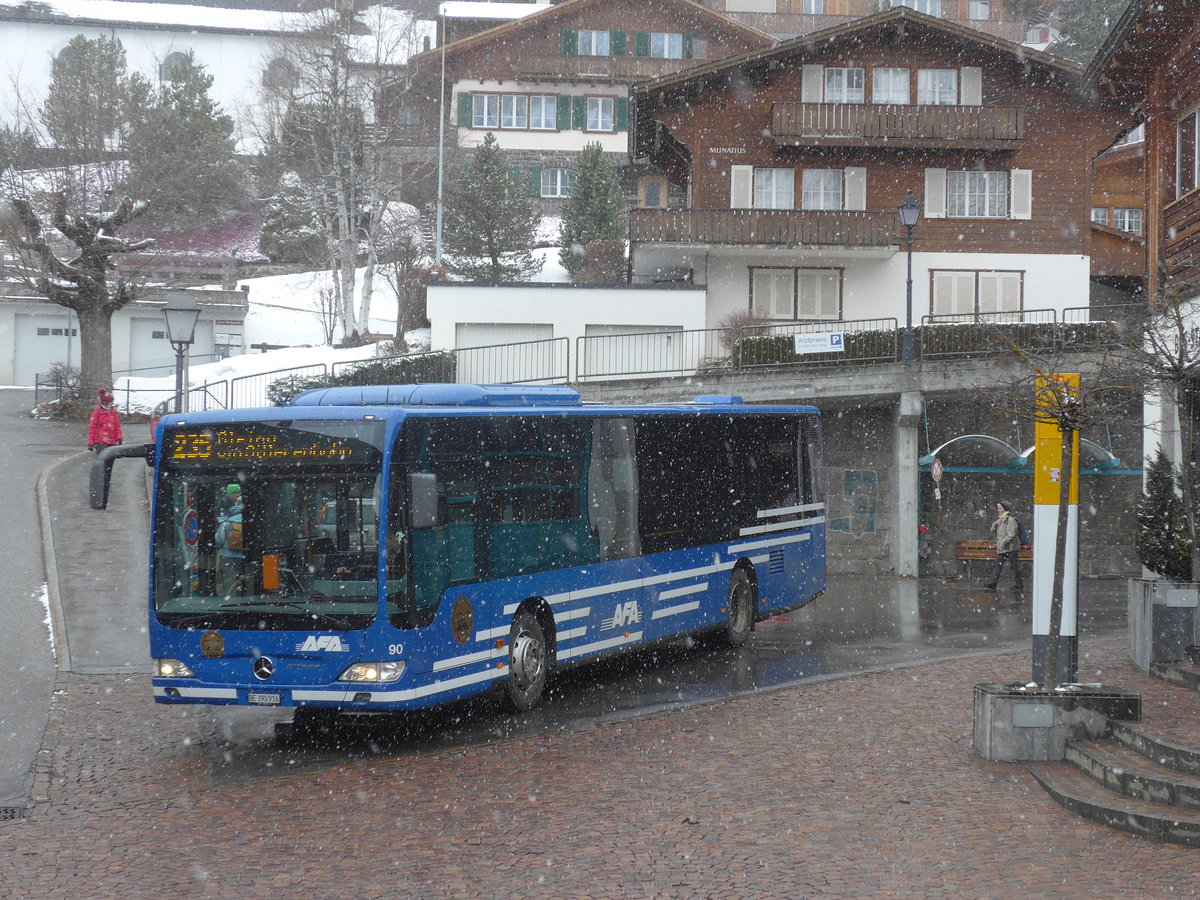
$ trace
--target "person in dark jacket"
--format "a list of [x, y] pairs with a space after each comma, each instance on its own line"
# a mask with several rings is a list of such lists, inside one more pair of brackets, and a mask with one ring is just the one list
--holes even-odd
[[101, 387], [98, 391], [98, 405], [92, 412], [89, 422], [87, 445], [89, 450], [98, 453], [107, 447], [122, 444], [122, 430], [120, 416], [115, 407], [113, 394]]
[[1006, 561], [1011, 567], [1014, 580], [1014, 590], [1023, 591], [1023, 579], [1019, 564], [1018, 555], [1020, 547], [1018, 519], [1012, 514], [1012, 503], [1006, 500], [999, 500], [996, 505], [997, 519], [992, 523], [990, 532], [996, 542], [997, 556], [996, 568], [986, 587], [992, 590], [998, 585]]

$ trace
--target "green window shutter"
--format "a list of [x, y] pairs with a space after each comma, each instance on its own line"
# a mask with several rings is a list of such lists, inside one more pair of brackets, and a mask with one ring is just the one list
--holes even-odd
[[556, 102], [556, 125], [559, 131], [571, 130], [572, 124], [572, 97], [565, 95], [558, 95]]
[[562, 53], [565, 55], [578, 55], [578, 29], [564, 29], [561, 33], [561, 41]]
[[612, 31], [610, 34], [610, 48], [612, 56], [623, 56], [627, 55], [627, 32], [622, 31]]
[[508, 170], [510, 179], [515, 184], [519, 184], [520, 180], [520, 166], [509, 166]]
[[538, 166], [534, 166], [530, 168], [530, 176], [531, 196], [537, 198], [541, 196], [541, 178], [542, 168]]
[[586, 130], [587, 118], [586, 97], [580, 96], [572, 97], [573, 105], [573, 127], [578, 130]]
[[651, 41], [649, 32], [634, 32], [633, 55], [637, 57], [649, 57], [651, 53]]
[[617, 97], [615, 105], [615, 127], [617, 132], [624, 132], [628, 130], [629, 107], [629, 100], [625, 97]]
[[457, 127], [470, 128], [473, 122], [473, 111], [472, 94], [463, 92], [458, 95], [457, 119]]
[[683, 36], [682, 51], [684, 59], [693, 59], [694, 43], [697, 36], [686, 32]]

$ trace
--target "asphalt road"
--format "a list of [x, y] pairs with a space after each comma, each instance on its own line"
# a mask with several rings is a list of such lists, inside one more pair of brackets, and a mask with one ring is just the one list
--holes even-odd
[[31, 780], [31, 763], [41, 745], [54, 684], [55, 666], [49, 627], [42, 537], [37, 509], [36, 487], [40, 473], [56, 461], [74, 454], [86, 454], [86, 425], [79, 423], [58, 423], [32, 420], [24, 415], [33, 406], [33, 391], [0, 389], [0, 519], [0, 640], [4, 641], [0, 657], [0, 757], [0, 806], [22, 806]]

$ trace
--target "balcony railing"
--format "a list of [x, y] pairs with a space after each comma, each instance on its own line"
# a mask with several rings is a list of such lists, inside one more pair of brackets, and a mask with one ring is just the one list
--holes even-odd
[[778, 246], [812, 246], [884, 248], [898, 245], [898, 224], [896, 211], [861, 211], [726, 209], [691, 208], [687, 209], [635, 209], [630, 212], [630, 240], [636, 243], [701, 243], [727, 245]]
[[1024, 109], [1017, 107], [851, 104], [777, 102], [772, 105], [772, 135], [777, 146], [884, 146], [898, 148], [927, 147], [953, 142], [957, 149], [1017, 149], [1024, 142]]

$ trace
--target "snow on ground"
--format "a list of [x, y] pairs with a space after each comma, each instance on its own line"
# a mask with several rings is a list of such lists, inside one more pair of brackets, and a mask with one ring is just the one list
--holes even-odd
[[[230, 384], [239, 383], [236, 406], [269, 405], [265, 388], [285, 370], [371, 359], [381, 353], [377, 344], [339, 350], [325, 344], [324, 330], [319, 312], [321, 289], [329, 290], [330, 276], [328, 272], [308, 272], [246, 279], [237, 285], [248, 287], [249, 310], [245, 322], [245, 345], [263, 344], [286, 345], [283, 349], [234, 356], [220, 361], [190, 366], [188, 374], [189, 387], [211, 386], [210, 395], [224, 404]], [[120, 408], [148, 411], [174, 394], [174, 375], [157, 378], [119, 378], [114, 386]], [[395, 326], [396, 304], [395, 296], [377, 273], [373, 295], [369, 330], [374, 333], [392, 334]], [[569, 277], [558, 261], [558, 247], [535, 249], [534, 254], [546, 260], [538, 282], [568, 282]], [[408, 332], [405, 337], [411, 351], [429, 349], [429, 329]], [[361, 292], [361, 270], [356, 284]], [[261, 374], [265, 376], [256, 380], [248, 377]]]

